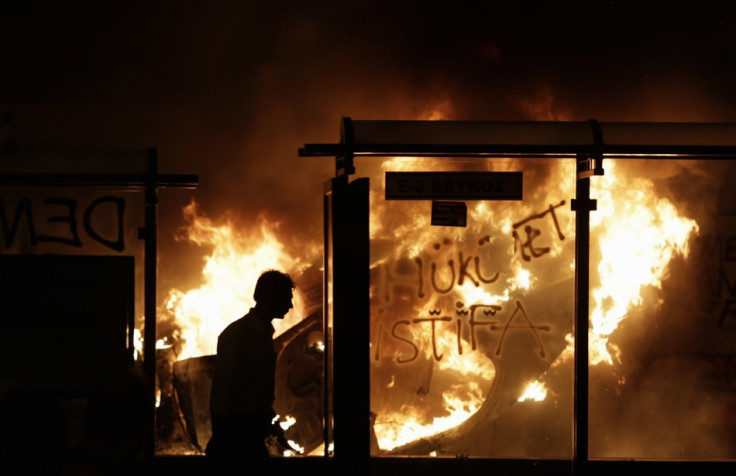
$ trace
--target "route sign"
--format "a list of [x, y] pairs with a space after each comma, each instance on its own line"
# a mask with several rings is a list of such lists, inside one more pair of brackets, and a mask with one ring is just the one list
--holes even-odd
[[385, 172], [385, 200], [522, 200], [523, 188], [522, 172]]

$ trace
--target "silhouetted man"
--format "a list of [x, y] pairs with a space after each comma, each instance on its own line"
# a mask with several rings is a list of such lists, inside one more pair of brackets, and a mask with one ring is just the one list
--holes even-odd
[[276, 362], [276, 355], [273, 345], [273, 319], [282, 319], [292, 307], [293, 291], [295, 284], [289, 275], [276, 270], [268, 270], [259, 277], [254, 292], [255, 306], [244, 316], [228, 325], [218, 337], [217, 356], [210, 399], [212, 435], [206, 450], [207, 455], [227, 465], [234, 463], [241, 471], [244, 464], [254, 466], [263, 463], [269, 456], [265, 443], [267, 437], [272, 434], [283, 441], [283, 433], [279, 425], [273, 422], [275, 415], [273, 408]]

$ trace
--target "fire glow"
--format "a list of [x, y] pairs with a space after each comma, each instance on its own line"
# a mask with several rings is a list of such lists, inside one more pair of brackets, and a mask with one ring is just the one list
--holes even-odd
[[615, 345], [608, 343], [608, 337], [616, 329], [632, 307], [643, 304], [642, 290], [647, 286], [660, 289], [669, 261], [677, 254], [687, 257], [689, 252], [688, 243], [691, 234], [698, 232], [699, 227], [695, 221], [678, 215], [676, 208], [670, 201], [656, 196], [651, 181], [638, 177], [620, 177], [616, 174], [615, 163], [609, 161], [605, 175], [592, 182], [592, 192], [599, 202], [598, 211], [591, 215], [591, 233], [598, 241], [602, 258], [597, 267], [601, 287], [592, 290], [594, 307], [591, 313], [591, 326], [589, 338], [590, 365], [595, 365], [604, 362], [612, 366], [619, 350]]
[[[474, 399], [471, 391], [459, 384], [441, 391], [441, 409], [427, 408], [428, 397], [407, 396], [396, 409], [390, 410], [392, 403], [373, 387], [372, 408], [377, 414], [374, 427], [380, 448], [389, 452], [423, 438], [446, 431], [448, 421], [457, 426], [468, 420], [487, 402], [502, 395], [494, 395], [493, 384], [499, 373], [494, 363], [502, 351], [502, 342], [508, 328], [534, 334], [544, 357], [540, 334], [550, 327], [533, 322], [516, 299], [541, 291], [535, 288], [548, 279], [549, 270], [536, 265], [535, 259], [546, 255], [570, 260], [565, 268], [575, 270], [571, 252], [564, 256], [565, 237], [572, 235], [572, 214], [566, 213], [564, 197], [570, 192], [562, 185], [572, 171], [562, 163], [551, 172], [545, 186], [537, 188], [533, 203], [546, 203], [547, 209], [525, 203], [515, 209], [505, 204], [481, 202], [474, 207], [475, 217], [470, 219], [469, 229], [436, 231], [422, 219], [421, 204], [403, 216], [372, 206], [372, 239], [396, 242], [391, 260], [401, 260], [401, 254], [418, 261], [426, 249], [448, 250], [433, 256], [431, 277], [435, 293], [422, 307], [414, 307], [418, 316], [436, 315], [441, 305], [471, 310], [475, 307], [515, 310], [511, 317], [501, 318], [489, 328], [501, 332], [498, 345], [489, 346], [497, 355], [477, 351], [460, 337], [466, 323], [462, 318], [447, 319], [446, 326], [457, 324], [456, 330], [446, 331], [458, 339], [440, 340], [439, 320], [430, 325], [412, 325], [410, 334], [401, 335], [391, 357], [395, 364], [414, 363], [414, 359], [407, 360], [407, 342], [425, 350], [424, 360], [418, 359], [417, 369], [435, 362], [434, 370], [418, 388], [425, 396], [440, 379], [436, 375], [462, 365], [472, 369], [463, 375], [462, 382], [479, 390]], [[656, 195], [652, 182], [645, 178], [621, 176], [613, 162], [608, 162], [605, 177], [596, 177], [593, 195], [600, 200], [592, 227], [592, 235], [599, 244], [603, 258], [597, 268], [599, 287], [592, 292], [596, 306], [591, 315], [591, 365], [614, 362], [605, 351], [616, 346], [608, 343], [608, 337], [632, 307], [643, 303], [642, 290], [648, 286], [659, 289], [666, 276], [668, 262], [675, 256], [687, 257], [689, 237], [699, 229], [695, 221], [680, 216], [672, 203]], [[471, 265], [449, 275], [447, 271], [453, 264], [486, 255], [468, 250], [468, 236], [484, 236], [486, 242], [493, 241], [499, 229], [501, 234], [525, 230], [529, 240], [525, 242], [519, 232], [505, 256], [511, 262], [496, 281], [489, 285], [462, 283], [462, 272], [472, 279]], [[396, 393], [403, 370], [392, 369], [375, 355], [372, 382], [388, 382], [385, 391]], [[542, 402], [548, 397], [544, 374], [520, 390], [518, 401]], [[521, 225], [533, 219], [547, 219], [549, 235], [556, 238], [536, 245], [532, 239], [545, 231], [524, 229]], [[411, 280], [398, 270], [386, 271], [387, 261], [376, 261], [374, 267], [381, 269], [380, 278], [403, 287]], [[565, 347], [547, 367], [554, 369], [571, 359], [573, 342], [569, 333], [564, 336]], [[375, 328], [384, 333], [387, 308], [383, 306], [372, 312], [381, 322]], [[402, 299], [411, 301], [424, 294], [418, 279], [420, 291], [413, 297], [398, 293], [386, 305], [390, 307]], [[438, 296], [447, 292], [445, 285], [457, 275], [461, 276], [450, 297]], [[405, 169], [406, 163], [388, 161], [383, 165], [388, 169]], [[527, 323], [513, 321], [516, 311], [527, 319]], [[457, 255], [449, 249], [455, 244], [466, 251]], [[475, 342], [475, 328], [470, 324], [471, 341]], [[484, 228], [487, 223], [496, 223], [496, 230]], [[482, 368], [493, 369], [480, 376]], [[395, 329], [410, 330], [407, 324]], [[376, 338], [372, 342], [387, 345]], [[385, 371], [391, 378], [380, 377]], [[480, 266], [487, 273], [487, 263]], [[379, 295], [386, 294], [379, 285]], [[473, 229], [472, 221], [481, 224]], [[431, 319], [412, 320], [417, 323]], [[406, 219], [413, 214], [417, 219]], [[387, 406], [381, 411], [382, 401]]]
[[544, 384], [538, 381], [533, 381], [528, 384], [523, 393], [518, 399], [519, 402], [523, 402], [529, 400], [539, 402], [545, 399], [547, 394], [547, 390]]
[[[169, 291], [165, 306], [166, 312], [172, 316], [180, 330], [180, 343], [182, 347], [178, 359], [182, 359], [216, 353], [217, 336], [226, 325], [245, 314], [253, 304], [252, 291], [261, 272], [272, 267], [297, 273], [305, 263], [304, 259], [293, 257], [287, 251], [277, 235], [277, 226], [264, 219], [252, 230], [236, 230], [232, 221], [226, 220], [221, 224], [215, 224], [208, 218], [199, 214], [196, 203], [192, 202], [184, 210], [185, 221], [189, 224], [186, 228], [186, 238], [196, 245], [210, 247], [213, 252], [206, 258], [202, 273], [204, 282], [200, 287], [185, 292], [175, 289]], [[298, 287], [294, 292], [294, 307], [283, 320], [273, 321], [277, 336], [304, 318], [304, 296]]]
[[[386, 453], [431, 436], [459, 427], [495, 397], [493, 391], [499, 370], [497, 363], [508, 334], [535, 336], [540, 349], [531, 346], [529, 354], [547, 360], [549, 370], [570, 361], [573, 343], [569, 333], [564, 331], [562, 351], [546, 356], [542, 342], [550, 328], [541, 317], [527, 310], [517, 299], [530, 299], [548, 279], [550, 265], [540, 264], [540, 257], [554, 258], [557, 276], [570, 280], [574, 269], [573, 254], [569, 252], [574, 241], [573, 215], [564, 199], [570, 196], [571, 165], [559, 162], [530, 200], [519, 204], [476, 202], [468, 209], [474, 219], [468, 228], [452, 230], [430, 226], [424, 203], [405, 205], [401, 214], [391, 210], [375, 195], [371, 203], [371, 241], [391, 243], [390, 250], [379, 256], [372, 252], [371, 409], [376, 415], [373, 428], [380, 451]], [[642, 303], [642, 288], [661, 286], [671, 257], [688, 254], [688, 239], [699, 230], [695, 221], [680, 216], [672, 203], [656, 196], [651, 182], [644, 178], [620, 176], [614, 163], [608, 162], [605, 175], [591, 181], [598, 208], [592, 215], [592, 240], [600, 246], [602, 260], [594, 264], [600, 286], [593, 289], [590, 337], [590, 365], [617, 363], [617, 348], [607, 339], [631, 309]], [[310, 261], [291, 256], [279, 240], [278, 227], [264, 220], [247, 233], [236, 229], [230, 220], [218, 225], [198, 213], [194, 202], [186, 207], [187, 239], [198, 245], [213, 248], [202, 269], [203, 285], [186, 293], [172, 288], [166, 301], [167, 312], [175, 319], [182, 348], [179, 359], [215, 353], [217, 334], [231, 321], [241, 316], [253, 303], [250, 293], [261, 270], [273, 267], [297, 271]], [[512, 397], [520, 402], [542, 402], [550, 390], [540, 372]], [[277, 322], [277, 336], [304, 318], [304, 298], [296, 287], [294, 309], [283, 322]], [[484, 310], [485, 328], [478, 327], [478, 336], [490, 351], [477, 348], [472, 322]], [[407, 166], [426, 167], [426, 163], [386, 160], [383, 169], [399, 170]], [[533, 241], [535, 235], [527, 227], [532, 218], [548, 239]], [[511, 169], [524, 166], [514, 162], [501, 165]], [[439, 454], [436, 447], [426, 454]]]

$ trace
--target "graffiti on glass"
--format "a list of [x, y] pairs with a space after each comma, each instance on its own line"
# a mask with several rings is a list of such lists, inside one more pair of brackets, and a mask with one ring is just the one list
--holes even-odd
[[[11, 249], [18, 238], [28, 240], [21, 245], [37, 246], [41, 243], [54, 243], [77, 248], [83, 248], [88, 237], [92, 243], [100, 244], [109, 249], [120, 252], [125, 250], [124, 227], [125, 201], [123, 197], [107, 195], [98, 197], [84, 207], [80, 207], [76, 199], [65, 197], [47, 197], [40, 203], [26, 197], [19, 199], [16, 204], [6, 203], [0, 197], [0, 235], [4, 249]], [[111, 235], [109, 231], [103, 234], [98, 228], [98, 224], [93, 218], [96, 213], [115, 224], [115, 232]], [[84, 233], [80, 232], [80, 218]]]
[[[431, 307], [415, 317], [402, 317], [391, 322], [379, 322], [372, 343], [374, 360], [378, 361], [385, 344], [384, 339], [390, 339], [403, 350], [396, 353], [395, 361], [400, 364], [414, 362], [420, 354], [420, 345], [413, 336], [420, 334], [420, 330], [426, 331], [434, 360], [441, 361], [445, 353], [438, 346], [439, 335], [450, 332], [458, 355], [467, 351], [463, 336], [469, 333], [469, 352], [478, 349], [478, 330], [497, 333], [498, 338], [494, 345], [493, 354], [501, 356], [508, 332], [528, 332], [537, 344], [536, 353], [541, 359], [547, 356], [540, 333], [551, 331], [551, 325], [536, 323], [520, 299], [516, 299], [508, 305], [477, 303], [468, 306], [461, 300], [455, 300], [455, 309], [450, 311]], [[452, 240], [445, 239], [433, 244], [432, 252], [444, 251], [442, 264], [437, 262], [426, 253], [394, 262], [384, 262], [377, 268], [376, 297], [379, 303], [378, 314], [383, 314], [395, 301], [399, 289], [408, 290], [417, 300], [450, 296], [469, 283], [476, 287], [491, 287], [498, 282], [502, 271], [493, 268], [494, 257], [482, 247], [493, 240], [493, 236], [486, 234], [477, 241], [479, 251], [472, 252], [451, 248]], [[550, 253], [550, 240], [565, 240], [556, 210], [566, 204], [563, 200], [513, 223], [510, 234], [513, 241], [513, 256], [519, 256], [525, 262], [542, 258]], [[541, 225], [543, 220], [549, 220], [551, 232], [545, 234]]]

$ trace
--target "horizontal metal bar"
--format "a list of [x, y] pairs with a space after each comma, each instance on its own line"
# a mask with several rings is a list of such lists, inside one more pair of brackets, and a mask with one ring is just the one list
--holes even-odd
[[151, 185], [158, 188], [196, 188], [198, 184], [198, 175], [148, 174], [83, 174], [53, 173], [0, 173], [0, 185], [27, 186], [87, 186], [108, 187], [112, 186], [130, 188], [141, 189]]
[[736, 146], [679, 146], [633, 145], [600, 146], [582, 145], [577, 146], [539, 145], [501, 145], [417, 144], [413, 145], [399, 144], [351, 144], [347, 146], [340, 144], [307, 144], [298, 150], [301, 157], [339, 157], [350, 155], [357, 157], [390, 157], [394, 156], [433, 157], [510, 157], [565, 158], [586, 155], [602, 154], [606, 158], [636, 159], [647, 158], [658, 158], [675, 159], [690, 158], [731, 159], [736, 157]]

